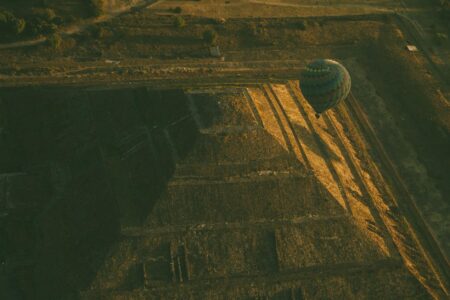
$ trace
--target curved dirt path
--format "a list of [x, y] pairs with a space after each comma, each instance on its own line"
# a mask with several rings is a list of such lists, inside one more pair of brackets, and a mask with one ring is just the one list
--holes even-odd
[[[119, 9], [113, 10], [110, 7], [107, 11], [107, 14], [102, 15], [98, 17], [86, 19], [80, 22], [75, 24], [69, 25], [56, 32], [57, 34], [66, 35], [70, 35], [78, 33], [95, 24], [102, 23], [112, 19], [123, 14], [140, 9], [146, 8], [157, 3], [164, 1], [152, 0], [143, 0], [133, 5], [123, 7]], [[16, 48], [29, 46], [33, 46], [44, 43], [48, 40], [48, 37], [40, 37], [38, 38], [10, 43], [0, 44], [0, 50]]]

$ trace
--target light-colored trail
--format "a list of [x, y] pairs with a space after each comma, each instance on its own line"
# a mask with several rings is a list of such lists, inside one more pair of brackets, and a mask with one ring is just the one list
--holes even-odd
[[388, 8], [389, 7], [378, 6], [367, 4], [352, 4], [344, 3], [329, 5], [331, 4], [313, 4], [315, 5], [307, 4], [301, 4], [293, 3], [279, 2], [259, 0], [251, 0], [248, 2], [255, 4], [259, 4], [275, 6], [293, 7], [300, 8], [355, 8], [365, 10], [377, 11], [382, 12], [392, 12], [392, 9]]

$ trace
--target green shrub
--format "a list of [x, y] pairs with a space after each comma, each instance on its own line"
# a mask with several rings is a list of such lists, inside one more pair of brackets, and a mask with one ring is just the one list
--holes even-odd
[[16, 17], [14, 14], [8, 11], [4, 10], [0, 10], [0, 32], [6, 35], [17, 35], [23, 32], [26, 26], [26, 23], [24, 19]]
[[297, 28], [303, 31], [306, 30], [306, 22], [302, 20], [297, 23]]
[[208, 29], [203, 32], [203, 40], [207, 43], [211, 45], [215, 44], [217, 40], [218, 36], [217, 32], [212, 29]]
[[56, 24], [40, 19], [33, 19], [33, 20], [28, 21], [27, 32], [32, 35], [49, 34], [53, 33], [57, 31], [58, 27]]
[[15, 19], [15, 15], [8, 11], [3, 9], [0, 9], [0, 23], [6, 23], [11, 20], [14, 19]]
[[14, 34], [21, 34], [24, 30], [26, 26], [26, 21], [24, 19], [20, 18], [16, 19], [15, 19], [13, 24], [12, 26], [12, 30]]
[[27, 28], [27, 32], [31, 35], [38, 35], [42, 33], [43, 29], [43, 25], [42, 23], [37, 21], [38, 20], [31, 20], [33, 21], [29, 21]]
[[435, 39], [438, 45], [442, 46], [445, 42], [446, 41], [448, 40], [448, 36], [444, 33], [439, 32], [435, 33]]
[[181, 17], [179, 16], [175, 18], [174, 24], [177, 28], [181, 28], [186, 26], [186, 21]]
[[173, 12], [178, 14], [182, 12], [182, 8], [178, 6], [174, 8], [173, 11]]
[[54, 49], [60, 49], [62, 43], [62, 39], [60, 35], [58, 34], [52, 34], [48, 39], [48, 44]]

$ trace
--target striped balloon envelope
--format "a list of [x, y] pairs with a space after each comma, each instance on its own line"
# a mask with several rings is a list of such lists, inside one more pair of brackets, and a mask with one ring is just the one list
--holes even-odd
[[351, 85], [351, 78], [346, 68], [336, 61], [329, 59], [317, 59], [308, 64], [304, 70], [303, 69], [300, 75], [300, 88], [304, 97], [313, 108], [317, 114], [319, 114], [337, 105], [341, 101], [347, 97], [350, 91]]

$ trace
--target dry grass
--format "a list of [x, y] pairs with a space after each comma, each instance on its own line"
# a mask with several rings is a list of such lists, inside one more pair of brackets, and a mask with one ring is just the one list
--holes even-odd
[[344, 15], [362, 14], [369, 13], [382, 13], [388, 11], [382, 6], [386, 4], [379, 1], [381, 5], [379, 7], [372, 5], [371, 0], [365, 4], [361, 5], [361, 1], [347, 1], [344, 3], [338, 1], [330, 5], [329, 1], [321, 3], [316, 3], [319, 1], [303, 1], [300, 3], [297, 1], [285, 1], [281, 0], [269, 1], [251, 1], [235, 0], [227, 1], [203, 0], [201, 5], [195, 2], [185, 1], [165, 1], [152, 7], [152, 10], [158, 13], [169, 13], [171, 8], [178, 6], [182, 8], [183, 14], [201, 17], [216, 18], [235, 18], [248, 17], [252, 18], [259, 17], [286, 17]]

